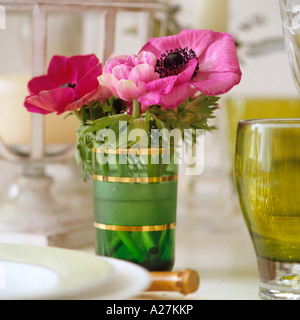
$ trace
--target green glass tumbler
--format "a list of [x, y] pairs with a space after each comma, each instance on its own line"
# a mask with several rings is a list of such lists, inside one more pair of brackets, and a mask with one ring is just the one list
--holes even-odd
[[239, 121], [237, 134], [235, 160], [235, 179], [241, 207], [253, 242], [257, 257], [260, 280], [259, 296], [263, 299], [300, 299], [300, 159], [300, 119], [260, 119]]
[[127, 149], [119, 149], [110, 153], [111, 159], [104, 164], [102, 151], [98, 149], [93, 149], [93, 161], [94, 173], [93, 177], [94, 191], [94, 212], [95, 240], [96, 254], [126, 260], [141, 265], [151, 271], [168, 271], [172, 269], [174, 264], [177, 196], [177, 176], [178, 166], [173, 162], [174, 157], [170, 156], [170, 162], [164, 165], [161, 161], [161, 150], [157, 149], [158, 163], [151, 163], [151, 157], [156, 150], [146, 149], [134, 156], [129, 154]]

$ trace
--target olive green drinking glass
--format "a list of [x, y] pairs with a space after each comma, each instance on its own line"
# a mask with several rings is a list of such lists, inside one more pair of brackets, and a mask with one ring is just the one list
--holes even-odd
[[256, 119], [240, 121], [238, 125], [235, 156], [235, 180], [241, 208], [256, 252], [260, 279], [259, 296], [264, 299], [287, 299], [300, 300], [300, 119]]

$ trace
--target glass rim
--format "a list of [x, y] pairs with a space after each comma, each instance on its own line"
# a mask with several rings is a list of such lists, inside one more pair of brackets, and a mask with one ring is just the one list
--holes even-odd
[[279, 5], [281, 10], [285, 10], [286, 8], [286, 4], [285, 6], [286, 2], [285, 0], [279, 0]]
[[295, 0], [294, 1], [288, 0], [279, 0], [279, 6], [282, 12], [283, 11], [287, 11], [292, 10], [293, 6], [298, 5], [298, 1], [296, 0], [296, 4], [295, 1]]
[[239, 120], [238, 122], [239, 126], [256, 125], [299, 125], [300, 127], [300, 118], [259, 118], [257, 119], [249, 119]]

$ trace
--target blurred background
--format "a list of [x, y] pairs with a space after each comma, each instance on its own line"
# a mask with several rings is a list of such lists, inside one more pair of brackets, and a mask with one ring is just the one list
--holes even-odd
[[[198, 28], [231, 33], [235, 39], [243, 75], [242, 82], [229, 93], [223, 96], [214, 121], [219, 129], [205, 135], [205, 170], [200, 176], [185, 176], [183, 168], [180, 176], [179, 205], [178, 215], [182, 222], [179, 226], [184, 227], [185, 222], [191, 228], [220, 232], [231, 232], [239, 229], [242, 219], [235, 192], [232, 175], [232, 164], [236, 126], [239, 119], [263, 117], [300, 117], [300, 108], [298, 94], [294, 85], [283, 43], [281, 20], [278, 1], [269, 0], [169, 0], [168, 20], [159, 14], [151, 17], [151, 31], [153, 36], [157, 36], [166, 30], [167, 34], [174, 34], [185, 28]], [[6, 10], [6, 29], [0, 29], [0, 135], [7, 145], [12, 146], [28, 145], [30, 137], [30, 116], [22, 105], [27, 92], [27, 82], [31, 76], [31, 42], [32, 38], [31, 13], [23, 10], [19, 12]], [[103, 21], [99, 12], [68, 12], [48, 13], [47, 63], [54, 54], [70, 56], [77, 54], [95, 53], [102, 61], [103, 55], [101, 36], [103, 29]], [[54, 178], [53, 192], [58, 200], [92, 215], [92, 200], [91, 181], [83, 182], [80, 175], [80, 168], [75, 163], [75, 159], [71, 158], [62, 162], [49, 164], [46, 169], [48, 174]], [[145, 30], [141, 27], [145, 22], [145, 16], [137, 12], [118, 12], [116, 19], [114, 49], [115, 54], [136, 54], [145, 42]], [[48, 146], [74, 143], [77, 123], [71, 116], [65, 119], [54, 114], [45, 116], [45, 140]], [[0, 199], [2, 203], [12, 196], [11, 184], [15, 176], [21, 169], [21, 165], [1, 159], [0, 164]]]

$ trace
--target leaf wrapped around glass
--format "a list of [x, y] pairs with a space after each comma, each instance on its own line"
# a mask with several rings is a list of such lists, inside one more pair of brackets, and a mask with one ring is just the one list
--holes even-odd
[[[126, 260], [137, 263], [152, 271], [157, 270], [171, 270], [174, 264], [177, 191], [177, 166], [174, 162], [174, 155], [164, 154], [164, 149], [139, 149], [137, 155], [134, 149], [123, 149], [109, 150], [105, 153], [101, 149], [93, 148], [93, 155], [94, 212], [95, 224], [95, 245], [97, 254]], [[169, 164], [162, 164], [163, 156], [171, 156]], [[156, 157], [159, 163], [151, 164], [151, 157]]]

